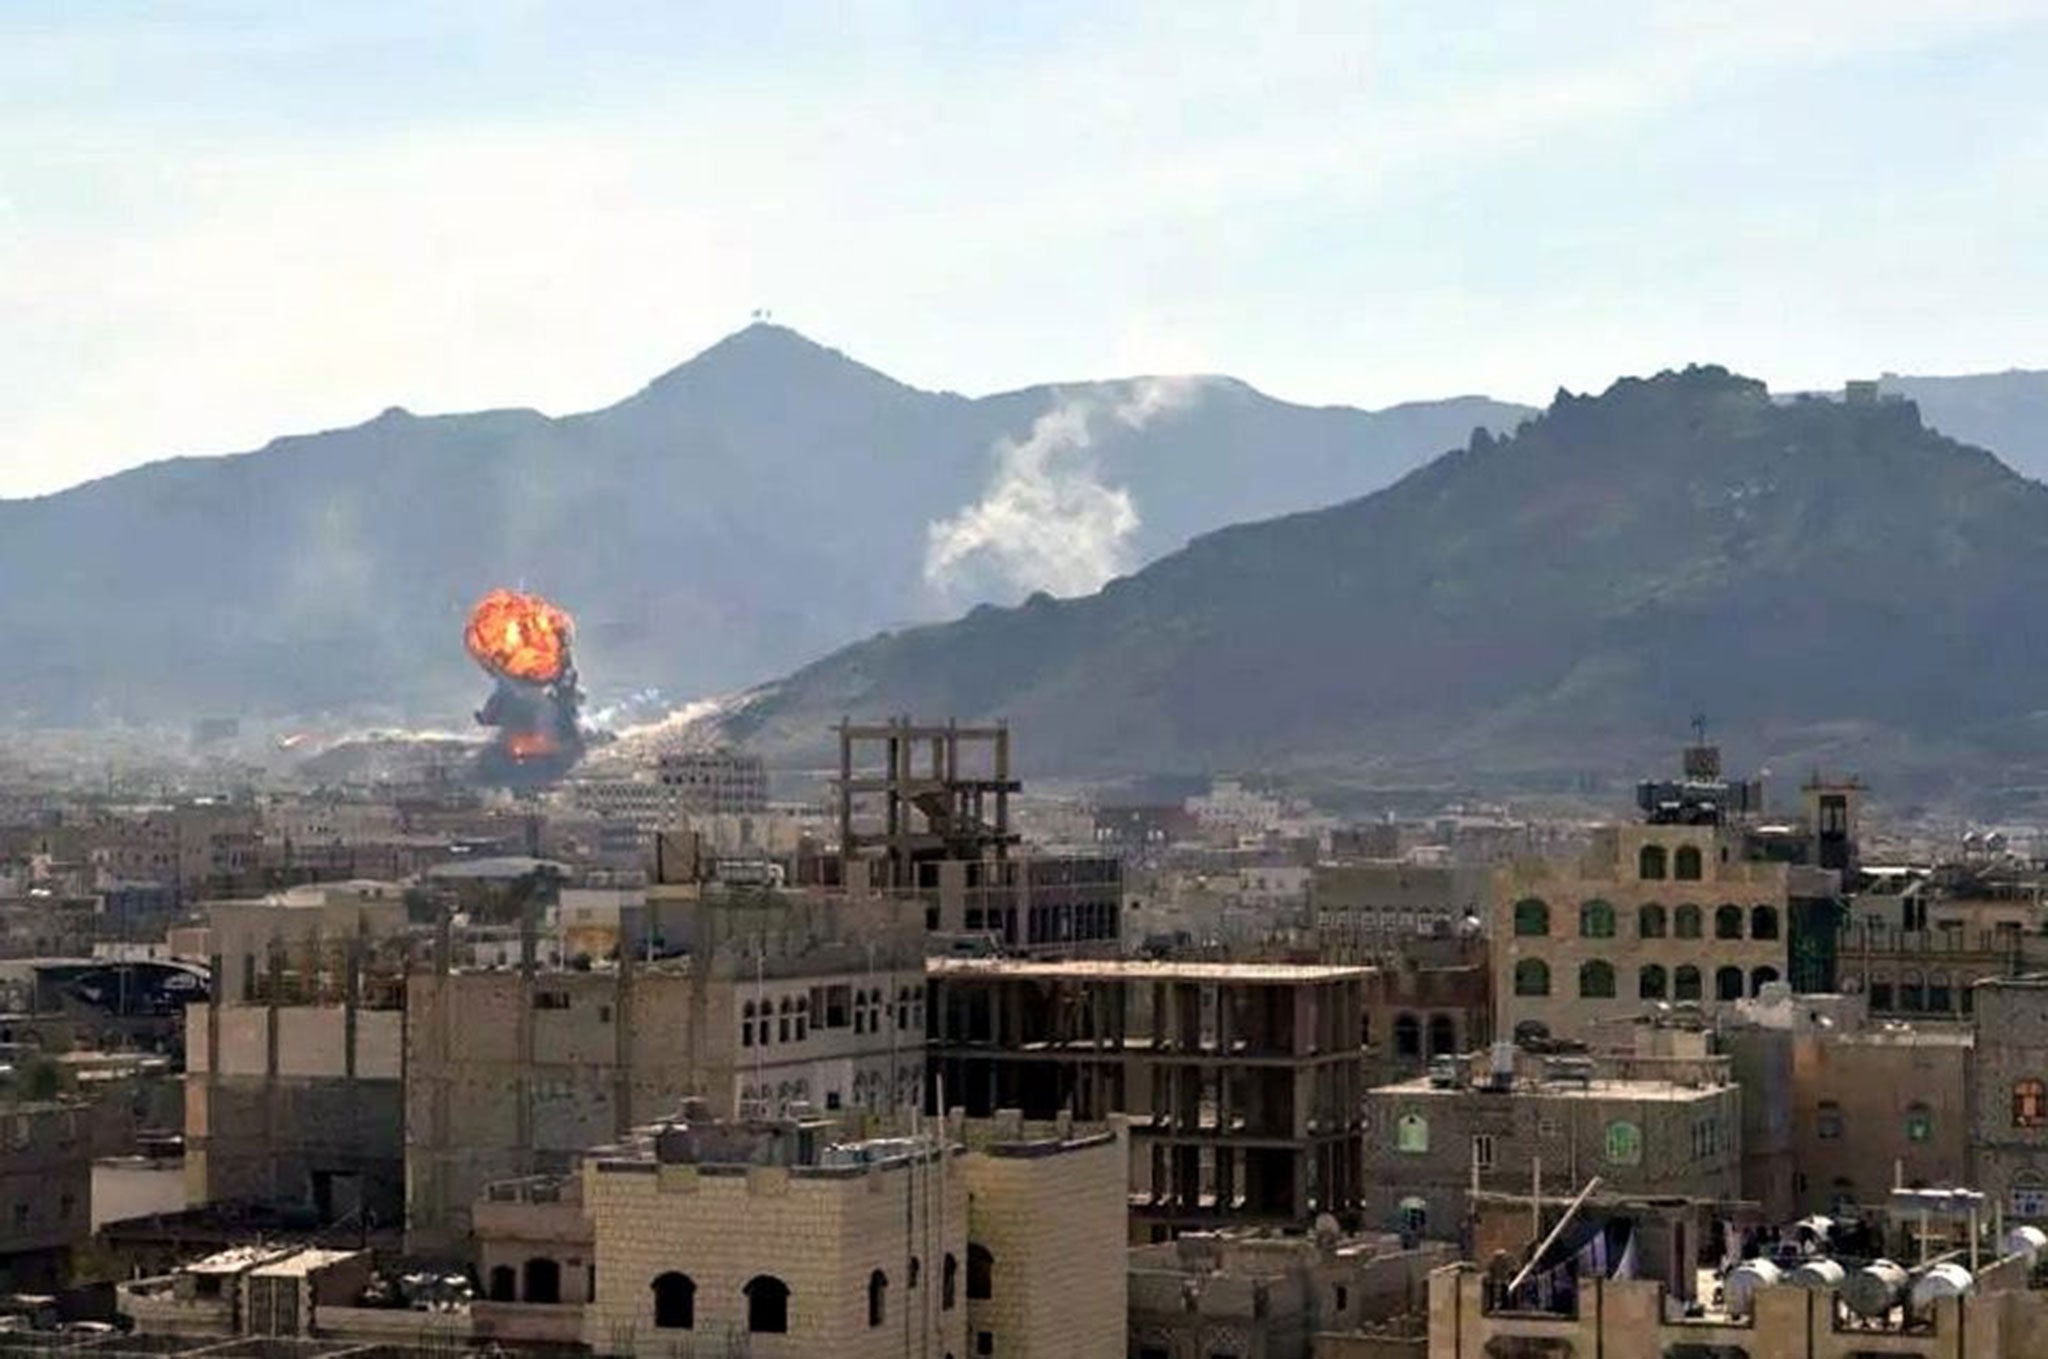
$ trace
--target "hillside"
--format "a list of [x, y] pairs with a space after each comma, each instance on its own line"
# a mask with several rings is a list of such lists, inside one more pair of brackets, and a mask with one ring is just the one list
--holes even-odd
[[1380, 492], [1333, 507], [1218, 531], [1087, 598], [980, 609], [949, 625], [900, 630], [841, 651], [764, 690], [726, 719], [725, 730], [794, 763], [817, 754], [817, 734], [843, 712], [1008, 717], [1031, 770], [1075, 774], [1280, 767], [1358, 779], [1477, 779], [1528, 784], [1660, 767], [1694, 711], [1705, 711], [1729, 745], [1788, 774], [1815, 760], [1901, 777], [2004, 769], [2040, 759], [2048, 638], [2048, 492], [1983, 452], [1926, 430], [1912, 403], [1773, 402], [1761, 384], [1710, 367], [1618, 383], [1597, 398], [1564, 395], [1510, 439], [1477, 438]]
[[[1371, 412], [1290, 406], [1226, 379], [1073, 384], [975, 399], [912, 389], [780, 326], [752, 325], [608, 409], [557, 419], [524, 409], [422, 418], [394, 409], [358, 427], [280, 440], [245, 456], [170, 459], [41, 499], [0, 503], [0, 623], [13, 659], [0, 676], [0, 713], [18, 725], [184, 720], [209, 712], [271, 718], [337, 715], [459, 724], [481, 692], [458, 637], [464, 611], [487, 587], [508, 582], [548, 593], [578, 615], [580, 667], [597, 703], [650, 685], [679, 696], [742, 686], [899, 620], [948, 616], [980, 598], [1021, 599], [1033, 572], [1092, 585], [1230, 521], [1321, 504], [1385, 484], [1481, 426], [1511, 427], [1523, 410], [1472, 398]], [[1137, 523], [1109, 520], [1110, 538], [1076, 547], [1051, 514], [1054, 532], [1008, 559], [970, 552], [959, 573], [934, 585], [924, 571], [936, 523], [999, 536], [1017, 531], [989, 490], [1000, 469], [1113, 511], [1122, 492]], [[1019, 471], [1001, 444], [1025, 444], [1050, 411], [1053, 436], [1083, 440]]]

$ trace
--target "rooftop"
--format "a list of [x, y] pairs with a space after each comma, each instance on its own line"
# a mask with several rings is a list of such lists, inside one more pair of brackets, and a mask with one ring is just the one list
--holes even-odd
[[928, 975], [970, 976], [982, 975], [1050, 980], [1204, 981], [1276, 984], [1300, 984], [1348, 980], [1371, 976], [1376, 971], [1372, 967], [1316, 964], [1189, 962], [1166, 960], [1118, 959], [1039, 960], [935, 957], [926, 961]]
[[1734, 1088], [1724, 1081], [1692, 1084], [1668, 1080], [1594, 1078], [1586, 1081], [1518, 1079], [1510, 1090], [1497, 1090], [1478, 1085], [1462, 1087], [1438, 1085], [1426, 1076], [1375, 1087], [1372, 1094], [1454, 1099], [1497, 1099], [1505, 1097], [1535, 1097], [1583, 1100], [1607, 1100], [1686, 1102]]

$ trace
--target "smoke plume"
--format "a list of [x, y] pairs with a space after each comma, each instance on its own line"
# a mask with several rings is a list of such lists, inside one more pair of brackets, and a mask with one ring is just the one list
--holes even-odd
[[1043, 590], [1062, 597], [1089, 594], [1131, 566], [1131, 540], [1141, 522], [1129, 491], [1105, 483], [1093, 453], [1098, 437], [1115, 430], [1140, 431], [1161, 415], [1187, 405], [1200, 380], [1147, 378], [1129, 385], [1113, 402], [1096, 393], [1071, 394], [1038, 418], [1022, 441], [1006, 438], [995, 446], [996, 471], [981, 500], [929, 525], [924, 579], [953, 602]]

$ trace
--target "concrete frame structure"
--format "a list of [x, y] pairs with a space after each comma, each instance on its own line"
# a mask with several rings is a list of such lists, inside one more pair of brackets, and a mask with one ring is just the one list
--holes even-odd
[[930, 963], [932, 1095], [978, 1114], [1012, 1106], [1035, 1118], [1068, 1111], [1085, 1120], [1122, 1112], [1131, 1119], [1131, 1231], [1134, 1240], [1163, 1239], [1184, 1230], [1243, 1223], [1306, 1227], [1321, 1213], [1350, 1217], [1360, 1203], [1359, 1110], [1369, 1058], [1361, 1040], [1369, 968], [1288, 964], [932, 959]]

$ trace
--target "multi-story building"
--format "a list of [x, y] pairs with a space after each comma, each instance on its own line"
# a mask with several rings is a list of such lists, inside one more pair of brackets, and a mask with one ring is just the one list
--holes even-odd
[[1321, 1213], [1348, 1215], [1360, 1200], [1358, 1109], [1369, 1058], [1361, 1039], [1369, 968], [1309, 965], [945, 958], [930, 960], [933, 1100], [980, 1114], [1013, 1107], [1039, 1118], [1069, 1110], [1086, 1119], [1124, 1113], [1132, 1120], [1131, 1219], [1134, 1240], [1161, 1240], [1185, 1230], [1233, 1224], [1308, 1225]]
[[[1968, 1110], [1972, 1183], [1998, 1203], [2008, 1221], [2048, 1224], [2048, 974], [2020, 978], [1980, 981], [1975, 985], [1974, 1034]], [[1937, 1110], [1939, 1114], [1954, 1118], [1957, 1111]]]
[[1476, 937], [1446, 939], [1411, 940], [1403, 948], [1385, 957], [1368, 986], [1364, 1039], [1373, 1052], [1372, 1077], [1376, 1084], [1422, 1073], [1429, 1059], [1476, 1051], [1492, 1039], [1492, 980], [1486, 940]]
[[[1687, 752], [1687, 776], [1682, 782], [1641, 784], [1642, 822], [1604, 827], [1576, 859], [1523, 860], [1500, 867], [1493, 876], [1491, 909], [1497, 1018], [1500, 1032], [1614, 1044], [1625, 1025], [1654, 1005], [1681, 1002], [1714, 1013], [1791, 975], [1795, 908], [1813, 900], [1833, 901], [1838, 885], [1837, 871], [1759, 853], [1742, 820], [1762, 802], [1759, 786], [1721, 781], [1718, 751], [1696, 746]], [[1831, 952], [1835, 924], [1831, 908], [1824, 932]]]
[[1126, 1287], [1123, 1269], [1123, 1175], [1127, 1152], [1121, 1128], [1028, 1123], [1013, 1117], [991, 1121], [950, 1121], [913, 1136], [842, 1143], [823, 1120], [756, 1123], [694, 1122], [585, 1159], [580, 1207], [588, 1222], [594, 1286], [582, 1311], [585, 1341], [599, 1354], [661, 1356], [682, 1352], [899, 1357], [970, 1354], [1039, 1357], [1116, 1353], [1123, 1347]]
[[925, 1003], [921, 924], [915, 907], [891, 898], [852, 901], [770, 893], [729, 894], [658, 884], [648, 889], [648, 909], [671, 957], [646, 962], [629, 949], [584, 968], [544, 969], [538, 963], [538, 928], [529, 927], [527, 959], [515, 967], [471, 970], [440, 963], [410, 976], [407, 1006], [405, 1152], [409, 1239], [423, 1245], [452, 1241], [468, 1230], [468, 1210], [488, 1181], [566, 1171], [577, 1154], [672, 1112], [685, 1097], [701, 1098], [720, 1115], [808, 1105], [883, 1112], [917, 1104], [923, 1088]]
[[1417, 937], [1447, 937], [1477, 928], [1483, 920], [1488, 892], [1488, 873], [1478, 867], [1423, 865], [1394, 861], [1320, 864], [1314, 868], [1309, 890], [1316, 939], [1323, 956], [1351, 960], [1375, 959], [1398, 950], [1405, 941]]
[[1597, 1173], [1609, 1192], [1732, 1202], [1740, 1197], [1741, 1094], [1730, 1079], [1728, 1059], [1707, 1054], [1704, 1034], [1658, 1029], [1639, 1035], [1641, 1053], [1628, 1056], [1548, 1056], [1504, 1047], [1467, 1059], [1452, 1059], [1431, 1075], [1370, 1090], [1366, 1098], [1364, 1219], [1367, 1225], [1419, 1235], [1454, 1236], [1473, 1214], [1472, 1191], [1531, 1192], [1544, 1181], [1576, 1187]]
[[299, 889], [263, 901], [215, 903], [208, 911], [214, 995], [187, 1009], [186, 1146], [187, 1197], [192, 1204], [255, 1200], [308, 1205], [324, 1220], [396, 1222], [401, 1212], [404, 977], [410, 951], [403, 891], [391, 884], [350, 883]]
[[68, 1285], [72, 1252], [90, 1238], [93, 1146], [89, 1110], [72, 1101], [20, 1102], [0, 1105], [0, 1288], [15, 1292], [47, 1292]]
[[659, 757], [655, 780], [672, 796], [675, 806], [684, 813], [719, 815], [760, 813], [767, 808], [768, 781], [764, 762], [761, 756], [729, 748], [668, 753]]

